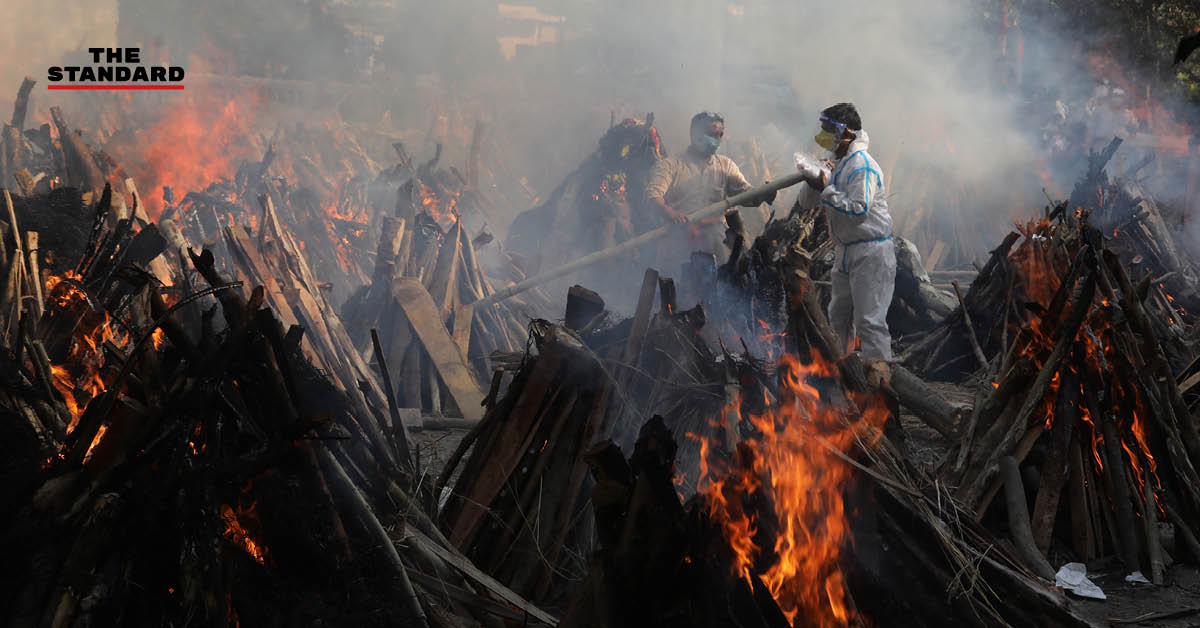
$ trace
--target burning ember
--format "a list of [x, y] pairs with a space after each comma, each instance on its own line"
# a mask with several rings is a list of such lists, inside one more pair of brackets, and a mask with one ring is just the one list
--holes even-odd
[[[814, 383], [821, 379], [831, 380], [837, 377], [837, 368], [816, 356], [806, 365], [789, 353], [779, 360], [780, 400], [761, 414], [746, 417], [757, 434], [739, 443], [732, 467], [713, 470], [708, 459], [712, 444], [702, 441], [701, 493], [708, 502], [710, 515], [720, 525], [733, 553], [736, 577], [758, 574], [791, 623], [801, 616], [812, 626], [845, 626], [856, 620], [847, 599], [839, 558], [849, 538], [849, 523], [842, 496], [853, 469], [841, 458], [857, 441], [867, 445], [875, 441], [889, 413], [879, 394], [866, 394], [842, 401], [824, 399]], [[728, 414], [735, 421], [740, 420], [738, 399]]]
[[[78, 317], [75, 328], [63, 360], [51, 365], [54, 386], [61, 395], [72, 417], [67, 429], [68, 435], [74, 430], [88, 402], [104, 392], [106, 387], [100, 372], [104, 365], [103, 346], [107, 341], [118, 347], [125, 347], [129, 342], [128, 334], [114, 329], [111, 318], [106, 311], [94, 311], [84, 290], [80, 287], [78, 275], [71, 270], [60, 276], [50, 276], [46, 283], [45, 289], [47, 308]], [[102, 431], [93, 440], [92, 447], [98, 442]]]
[[258, 502], [253, 502], [247, 507], [238, 506], [237, 510], [227, 504], [221, 504], [220, 509], [220, 517], [225, 527], [222, 536], [228, 541], [244, 551], [260, 564], [266, 564], [266, 554], [265, 549], [246, 528], [242, 522], [250, 523], [258, 521], [254, 511]]

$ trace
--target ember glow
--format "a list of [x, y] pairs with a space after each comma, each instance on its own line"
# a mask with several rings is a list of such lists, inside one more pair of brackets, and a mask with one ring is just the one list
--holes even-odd
[[[854, 470], [837, 454], [849, 451], [856, 441], [869, 445], [876, 440], [889, 413], [879, 394], [864, 395], [836, 403], [823, 398], [812, 382], [817, 378], [837, 378], [837, 368], [815, 355], [807, 365], [788, 353], [779, 360], [780, 401], [762, 414], [745, 417], [759, 434], [739, 444], [737, 459], [730, 469], [714, 471], [715, 463], [702, 464], [701, 489], [713, 521], [720, 526], [734, 556], [735, 577], [747, 577], [753, 572], [760, 577], [791, 623], [803, 615], [805, 625], [825, 627], [847, 626], [857, 619], [847, 602], [845, 584], [838, 560], [850, 539], [850, 526], [843, 500], [844, 492]], [[739, 420], [737, 401], [726, 413], [726, 420]], [[702, 461], [712, 450], [711, 444], [701, 439]], [[758, 508], [766, 499], [769, 509]]]
[[257, 503], [252, 503], [248, 508], [239, 507], [237, 511], [229, 505], [223, 503], [220, 507], [220, 516], [225, 527], [222, 536], [231, 543], [244, 551], [260, 564], [265, 564], [266, 558], [265, 548], [258, 542], [244, 526], [242, 522], [249, 520], [256, 520], [254, 509]]
[[[96, 312], [92, 310], [85, 293], [78, 285], [78, 276], [71, 270], [63, 275], [49, 277], [45, 285], [46, 303], [49, 308], [60, 310], [65, 314], [79, 317], [64, 361], [51, 365], [53, 385], [60, 394], [71, 415], [67, 430], [68, 434], [74, 430], [88, 402], [107, 389], [101, 374], [104, 363], [103, 344], [109, 342], [120, 348], [129, 344], [129, 336], [115, 327], [106, 311]], [[93, 441], [93, 446], [100, 438], [99, 433]]]

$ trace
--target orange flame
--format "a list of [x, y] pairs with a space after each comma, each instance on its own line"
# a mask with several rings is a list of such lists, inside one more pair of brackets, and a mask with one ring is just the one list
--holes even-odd
[[164, 207], [160, 192], [162, 186], [172, 186], [176, 199], [181, 199], [190, 191], [199, 191], [224, 178], [231, 178], [236, 172], [238, 159], [258, 159], [262, 155], [247, 139], [255, 137], [251, 127], [260, 99], [252, 92], [239, 92], [238, 99], [226, 99], [213, 92], [202, 90], [199, 96], [176, 100], [153, 127], [135, 132], [131, 142], [113, 142], [104, 148], [132, 173], [145, 197], [139, 200], [151, 219], [157, 221]]
[[[879, 394], [857, 396], [854, 401], [859, 410], [832, 407], [821, 399], [818, 391], [809, 382], [809, 377], [833, 377], [837, 368], [815, 355], [808, 365], [789, 354], [779, 360], [781, 402], [761, 414], [747, 417], [760, 435], [739, 445], [739, 462], [744, 468], [706, 478], [712, 465], [702, 462], [701, 491], [708, 501], [712, 519], [719, 524], [734, 555], [735, 576], [746, 576], [766, 554], [778, 559], [758, 575], [791, 622], [803, 613], [807, 625], [826, 627], [846, 626], [854, 616], [847, 603], [844, 579], [838, 564], [843, 546], [849, 541], [849, 524], [843, 504], [843, 489], [852, 476], [852, 469], [835, 452], [847, 452], [858, 438], [873, 443], [889, 413]], [[779, 530], [771, 546], [762, 548], [757, 537], [763, 520], [743, 506], [748, 496], [761, 492], [769, 494]], [[711, 448], [701, 439], [702, 461]], [[737, 418], [737, 399], [729, 414]]]
[[[74, 271], [68, 271], [62, 275], [49, 277], [45, 285], [46, 305], [52, 311], [68, 310], [79, 313], [79, 318], [65, 359], [57, 364], [51, 364], [52, 384], [61, 395], [71, 415], [67, 430], [68, 435], [74, 430], [88, 401], [107, 390], [100, 373], [104, 360], [102, 348], [105, 342], [111, 342], [119, 347], [127, 345], [130, 339], [127, 333], [114, 329], [107, 311], [94, 312], [87, 302], [87, 295], [75, 284], [80, 278]], [[100, 439], [98, 434], [92, 446]]]

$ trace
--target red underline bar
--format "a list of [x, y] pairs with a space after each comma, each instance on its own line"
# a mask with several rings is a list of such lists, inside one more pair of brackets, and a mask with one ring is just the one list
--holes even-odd
[[50, 90], [182, 90], [186, 87], [180, 84], [164, 85], [113, 84], [82, 84], [60, 85], [51, 84], [46, 86]]

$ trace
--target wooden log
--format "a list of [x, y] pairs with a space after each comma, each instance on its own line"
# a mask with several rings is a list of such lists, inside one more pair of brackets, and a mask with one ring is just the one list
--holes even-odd
[[464, 418], [475, 420], [482, 418], [479, 402], [483, 397], [457, 345], [447, 331], [439, 310], [424, 287], [416, 279], [401, 277], [393, 282], [393, 299], [399, 310], [408, 321], [441, 379]]
[[64, 157], [66, 161], [69, 184], [85, 191], [93, 191], [102, 189], [105, 185], [105, 177], [97, 165], [88, 146], [80, 136], [69, 127], [59, 107], [51, 107], [50, 111], [55, 125], [58, 131]]
[[346, 474], [345, 470], [333, 455], [324, 447], [315, 447], [316, 451], [326, 472], [326, 476], [336, 487], [336, 494], [341, 497], [351, 517], [342, 516], [343, 520], [357, 521], [362, 527], [364, 535], [386, 560], [398, 589], [398, 593], [408, 612], [407, 620], [413, 623], [405, 625], [429, 626], [429, 622], [408, 576], [405, 566], [394, 544], [358, 489]]
[[[1031, 522], [1035, 545], [1043, 555], [1047, 554], [1054, 529], [1061, 495], [1068, 478], [1069, 461], [1068, 457], [1079, 401], [1079, 390], [1078, 375], [1072, 368], [1062, 370], [1049, 444], [1049, 452], [1043, 464]], [[1075, 354], [1077, 365], [1082, 363], [1081, 348], [1076, 345]]]
[[959, 414], [942, 396], [907, 369], [898, 364], [889, 365], [890, 375], [887, 385], [887, 390], [893, 393], [900, 404], [910, 410], [920, 419], [950, 441], [954, 441], [956, 437], [954, 426]]
[[1096, 531], [1092, 523], [1091, 506], [1087, 496], [1087, 488], [1090, 478], [1085, 473], [1081, 449], [1081, 433], [1075, 429], [1068, 453], [1069, 466], [1068, 509], [1071, 518], [1072, 542], [1076, 554], [1085, 561], [1092, 560], [1098, 553], [1096, 547]]
[[1125, 298], [1123, 304], [1131, 315], [1129, 319], [1136, 325], [1136, 330], [1141, 334], [1144, 345], [1151, 350], [1149, 365], [1162, 387], [1165, 399], [1169, 404], [1178, 422], [1176, 426], [1193, 468], [1187, 477], [1197, 477], [1193, 466], [1200, 463], [1200, 423], [1190, 411], [1181, 394], [1175, 378], [1156, 338], [1153, 326], [1135, 295], [1135, 291], [1124, 268], [1115, 254], [1106, 250], [1103, 259], [1115, 278]]
[[488, 444], [486, 455], [476, 456], [479, 461], [487, 460], [488, 467], [480, 477], [472, 477], [465, 468], [456, 485], [463, 495], [461, 510], [450, 524], [450, 540], [459, 548], [469, 547], [489, 506], [521, 459], [523, 453], [529, 446], [544, 416], [539, 410], [545, 405], [550, 406], [558, 389], [551, 387], [566, 356], [563, 350], [551, 350], [542, 353], [537, 359], [529, 378], [516, 396], [514, 404], [508, 411], [506, 419], [493, 439]]
[[964, 323], [966, 327], [968, 339], [972, 348], [973, 353], [981, 368], [988, 369], [988, 361], [979, 343], [972, 320], [962, 294], [958, 281], [954, 280], [952, 285], [961, 310]]
[[1177, 536], [1182, 538], [1185, 544], [1192, 556], [1193, 560], [1200, 560], [1200, 543], [1190, 524], [1181, 517], [1169, 501], [1163, 500], [1161, 504], [1168, 518], [1175, 527]]
[[381, 290], [386, 293], [386, 289], [395, 275], [396, 258], [399, 253], [405, 229], [405, 220], [384, 216], [377, 250], [372, 282], [379, 285]]
[[41, 275], [38, 263], [39, 245], [39, 236], [37, 231], [27, 231], [26, 236], [26, 241], [28, 260], [28, 276], [34, 298], [34, 313], [37, 319], [40, 319], [44, 312], [44, 299], [42, 289]]
[[27, 168], [20, 168], [13, 175], [16, 181], [22, 196], [29, 197], [34, 195], [37, 183]]
[[1142, 496], [1144, 502], [1143, 521], [1147, 552], [1151, 575], [1151, 582], [1156, 585], [1162, 585], [1165, 568], [1160, 533], [1158, 527], [1158, 514], [1159, 510], [1154, 488], [1155, 479], [1146, 458], [1139, 450], [1138, 454], [1143, 471]]
[[1026, 357], [1011, 365], [1004, 373], [984, 402], [973, 409], [963, 434], [964, 439], [958, 453], [953, 472], [953, 477], [961, 477], [974, 447], [974, 435], [977, 425], [993, 426], [997, 416], [1001, 414], [1012, 398], [1027, 385], [1032, 377], [1032, 362]]
[[434, 302], [437, 306], [443, 322], [449, 317], [453, 310], [460, 273], [460, 267], [459, 263], [461, 247], [461, 238], [460, 234], [462, 227], [460, 222], [456, 222], [441, 244], [433, 271], [424, 282]]
[[36, 80], [30, 76], [25, 76], [19, 89], [14, 104], [13, 113], [10, 124], [19, 131], [23, 131], [28, 108], [29, 99], [32, 89], [36, 85]]
[[578, 331], [584, 328], [598, 315], [604, 311], [605, 303], [598, 293], [579, 285], [574, 285], [569, 288], [567, 297], [564, 323], [567, 328]]
[[0, 133], [0, 185], [11, 185], [11, 182], [16, 181], [16, 173], [24, 169], [23, 157], [25, 150], [24, 144], [20, 130], [12, 126], [5, 125]]
[[1014, 546], [1026, 567], [1039, 577], [1052, 582], [1056, 574], [1036, 545], [1033, 537], [1025, 492], [1017, 462], [1012, 456], [1004, 456], [999, 460], [1000, 474], [1003, 479], [1005, 490], [1005, 500], [1008, 514], [1009, 530]]
[[664, 314], [668, 315], [673, 314], [677, 311], [677, 293], [674, 279], [669, 277], [660, 277], [659, 281], [660, 307], [660, 311]]
[[1131, 572], [1140, 569], [1138, 558], [1140, 551], [1140, 546], [1136, 532], [1128, 488], [1125, 478], [1126, 470], [1120, 437], [1116, 424], [1116, 417], [1109, 412], [1099, 419], [1102, 428], [1107, 456], [1104, 472], [1108, 476], [1111, 501], [1116, 517], [1116, 522], [1120, 545], [1118, 549], [1122, 560], [1127, 570]]

